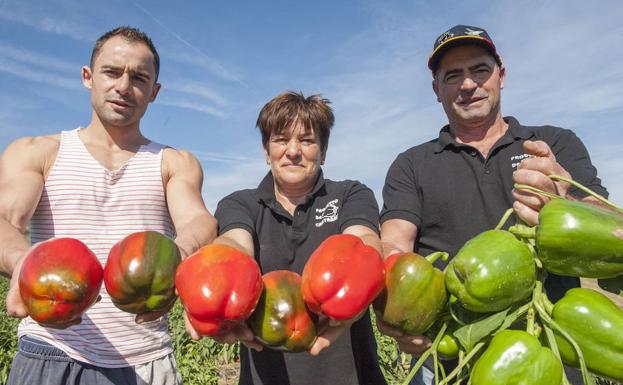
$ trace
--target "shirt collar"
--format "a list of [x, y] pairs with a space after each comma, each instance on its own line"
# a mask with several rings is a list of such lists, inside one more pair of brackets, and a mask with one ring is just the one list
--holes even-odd
[[[274, 179], [271, 171], [269, 171], [257, 187], [258, 199], [259, 202], [263, 202], [267, 206], [272, 207], [276, 201], [274, 187]], [[314, 186], [310, 192], [306, 197], [306, 202], [311, 198], [319, 193], [325, 186], [325, 181], [322, 169], [320, 169], [318, 176], [315, 182]]]
[[[499, 145], [507, 144], [511, 142], [515, 139], [528, 139], [535, 135], [532, 132], [522, 125], [512, 116], [508, 116], [503, 118], [508, 125], [508, 129], [504, 135], [500, 140], [498, 144]], [[435, 145], [435, 153], [439, 153], [446, 149], [449, 145], [458, 148], [464, 146], [464, 145], [457, 142], [450, 132], [450, 126], [446, 124], [440, 131], [439, 137]]]

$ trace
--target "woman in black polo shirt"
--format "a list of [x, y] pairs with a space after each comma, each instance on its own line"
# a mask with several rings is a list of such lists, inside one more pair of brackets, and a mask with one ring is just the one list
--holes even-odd
[[[219, 223], [219, 236], [215, 242], [227, 244], [254, 256], [264, 274], [276, 270], [289, 270], [301, 274], [306, 261], [322, 241], [332, 234], [346, 233], [358, 236], [367, 244], [380, 251], [380, 241], [378, 235], [378, 206], [371, 190], [359, 182], [349, 180], [336, 182], [324, 178], [321, 166], [324, 162], [334, 116], [327, 100], [315, 94], [307, 98], [300, 93], [286, 92], [277, 96], [262, 108], [257, 121], [262, 137], [262, 143], [270, 170], [257, 188], [238, 191], [220, 201], [215, 215]], [[329, 327], [321, 333], [307, 353], [285, 353], [260, 347], [249, 328], [220, 339], [223, 343], [241, 340], [241, 371], [240, 384], [386, 384], [378, 365], [376, 347], [368, 312], [359, 319]]]

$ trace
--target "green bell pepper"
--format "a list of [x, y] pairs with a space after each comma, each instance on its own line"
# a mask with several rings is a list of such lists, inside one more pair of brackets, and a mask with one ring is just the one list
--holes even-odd
[[[576, 341], [582, 352], [588, 369], [592, 372], [619, 381], [623, 381], [623, 310], [602, 294], [590, 289], [575, 288], [569, 290], [553, 307], [551, 311], [553, 320]], [[571, 344], [562, 336], [556, 335], [557, 344], [562, 358], [567, 364], [579, 367], [579, 363], [577, 355]]]
[[283, 270], [276, 270], [263, 275], [264, 289], [254, 312], [247, 321], [247, 323], [256, 336], [257, 340], [265, 346], [280, 351], [298, 353], [309, 349], [316, 339], [317, 333], [317, 317], [314, 313], [310, 312], [304, 302], [301, 292], [301, 276], [294, 272]]
[[472, 370], [470, 381], [474, 385], [561, 385], [563, 368], [560, 361], [550, 349], [542, 346], [537, 338], [527, 332], [518, 330], [504, 330], [494, 336], [488, 347], [476, 362]]
[[447, 253], [434, 253], [425, 258], [414, 252], [390, 255], [385, 262], [385, 287], [374, 303], [375, 308], [384, 322], [399, 329], [410, 335], [420, 335], [432, 326], [439, 315], [444, 309], [447, 302], [447, 295], [445, 287], [443, 272], [433, 267], [432, 262], [441, 256], [447, 257]]
[[530, 296], [536, 280], [536, 268], [531, 250], [527, 245], [505, 230], [490, 230], [482, 233], [468, 241], [459, 251], [447, 267], [446, 272], [446, 286], [448, 291], [455, 296], [463, 307], [471, 311], [481, 313], [500, 311]]
[[587, 203], [562, 199], [554, 199], [543, 206], [539, 214], [539, 225], [535, 228], [529, 228], [519, 225], [513, 226], [508, 230], [522, 237], [535, 239], [538, 256], [546, 270], [560, 275], [593, 278], [610, 278], [623, 274], [623, 214]]

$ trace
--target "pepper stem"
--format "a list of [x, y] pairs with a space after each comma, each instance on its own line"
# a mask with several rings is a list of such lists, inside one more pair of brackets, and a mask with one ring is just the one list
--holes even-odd
[[512, 214], [514, 210], [513, 208], [510, 208], [505, 211], [505, 212], [498, 223], [495, 228], [495, 230], [498, 230], [502, 228]]
[[467, 354], [462, 362], [438, 385], [447, 385], [450, 381], [452, 379], [461, 373], [461, 371], [478, 352], [485, 346], [485, 342], [480, 342], [475, 345], [473, 349]]
[[527, 313], [526, 318], [527, 323], [526, 330], [531, 335], [535, 336], [535, 311], [533, 307], [530, 307]]
[[536, 235], [536, 225], [535, 227], [531, 227], [524, 225], [520, 224], [516, 224], [514, 225], [509, 227], [508, 231], [514, 235], [518, 238], [523, 239], [535, 239]]
[[425, 257], [431, 264], [435, 262], [436, 260], [440, 258], [444, 261], [448, 260], [449, 254], [446, 252], [437, 251], [430, 254]]
[[436, 352], [438, 346], [447, 328], [447, 323], [444, 323], [440, 329], [437, 335], [432, 344], [420, 357], [413, 367], [411, 368], [409, 373], [404, 380], [403, 385], [408, 385], [417, 372], [421, 367], [429, 356], [430, 356], [432, 352]]
[[553, 199], [564, 199], [564, 198], [556, 194], [548, 192], [545, 191], [529, 185], [521, 184], [515, 184], [514, 187], [515, 189], [522, 190], [530, 191], [538, 194], [542, 196], [547, 197]]
[[600, 195], [578, 182], [572, 179], [571, 179], [558, 175], [553, 174], [548, 176], [551, 180], [558, 181], [562, 181], [568, 183], [584, 192], [597, 199], [601, 202], [614, 209], [622, 213], [623, 213], [623, 208], [610, 201], [604, 197]]
[[[555, 336], [551, 328], [545, 324], [542, 324], [544, 330], [548, 344], [548, 345], [552, 351], [558, 359], [558, 360], [562, 362], [559, 349], [556, 341]], [[563, 369], [562, 374], [563, 378], [562, 385], [570, 385], [565, 372]]]

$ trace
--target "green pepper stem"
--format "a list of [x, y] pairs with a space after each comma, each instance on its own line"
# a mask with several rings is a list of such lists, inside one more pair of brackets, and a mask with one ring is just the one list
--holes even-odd
[[547, 197], [553, 199], [564, 199], [564, 198], [556, 194], [548, 192], [545, 191], [529, 185], [521, 184], [516, 184], [515, 183], [514, 188], [518, 190], [524, 190], [533, 192], [545, 197]]
[[475, 345], [473, 349], [467, 354], [462, 362], [438, 385], [447, 385], [450, 381], [452, 379], [461, 373], [461, 371], [478, 352], [485, 346], [485, 342], [480, 342]]
[[[545, 332], [546, 337], [548, 342], [548, 345], [560, 362], [562, 362], [559, 349], [556, 341], [555, 336], [551, 328], [544, 323], [542, 326]], [[562, 374], [563, 378], [562, 385], [570, 385], [564, 370], [562, 370]]]
[[505, 212], [498, 223], [495, 228], [495, 230], [497, 230], [501, 229], [508, 220], [512, 214], [514, 210], [513, 208], [510, 208], [505, 211]]
[[554, 181], [562, 181], [568, 183], [600, 201], [606, 205], [622, 213], [623, 213], [623, 208], [610, 201], [604, 197], [600, 195], [578, 182], [572, 179], [567, 178], [559, 175], [551, 174], [553, 175], [549, 175], [549, 178]]
[[548, 313], [543, 308], [539, 302], [535, 302], [534, 305], [541, 318], [544, 322], [546, 324], [557, 332], [565, 338], [573, 347], [575, 351], [579, 361], [584, 383], [586, 385], [590, 385], [594, 384], [591, 377], [589, 376], [585, 361], [581, 350], [574, 339], [552, 319]]
[[530, 334], [534, 336], [535, 334], [535, 311], [533, 307], [530, 307], [527, 313], [526, 318], [527, 323], [526, 327], [526, 331]]
[[438, 346], [447, 328], [447, 323], [444, 323], [441, 327], [438, 333], [431, 346], [423, 353], [415, 364], [410, 370], [403, 383], [403, 385], [408, 385], [411, 380], [427, 359], [433, 351], [436, 352]]
[[508, 231], [510, 232], [518, 238], [523, 239], [534, 239], [536, 236], [536, 227], [531, 227], [524, 225], [520, 224], [516, 224], [514, 225], [509, 227]]
[[435, 262], [436, 260], [440, 258], [444, 261], [448, 260], [449, 254], [446, 252], [437, 251], [430, 254], [425, 257], [431, 264]]
[[553, 311], [554, 305], [549, 299], [545, 294], [541, 295], [539, 300], [540, 304], [549, 315], [552, 315]]

